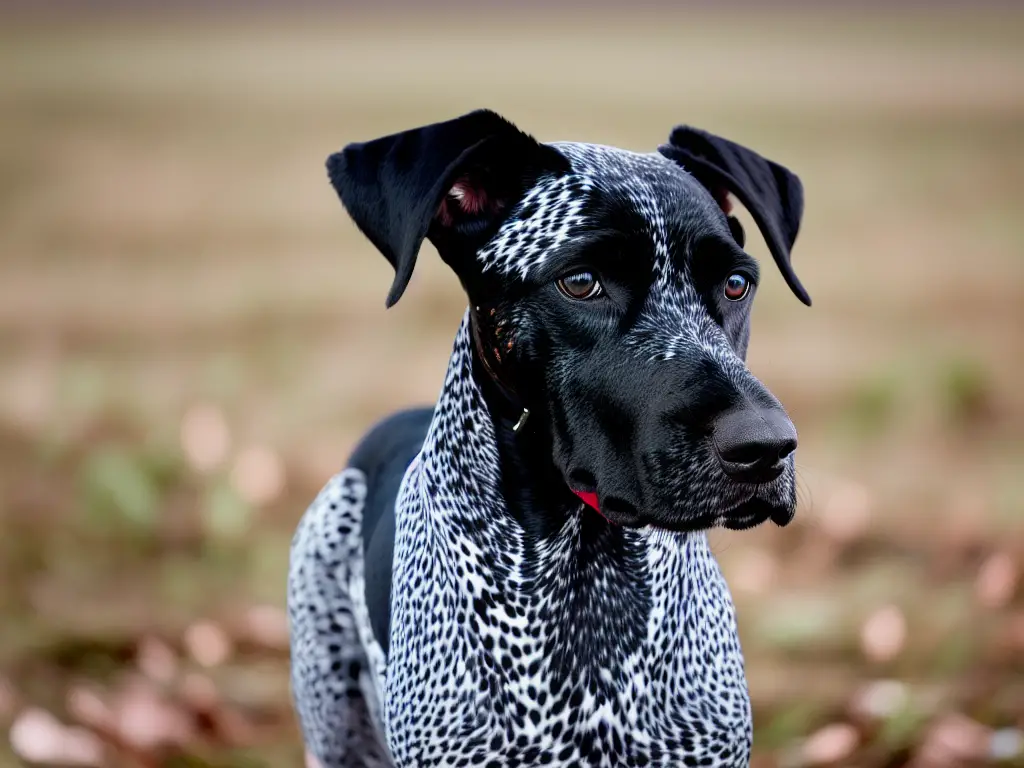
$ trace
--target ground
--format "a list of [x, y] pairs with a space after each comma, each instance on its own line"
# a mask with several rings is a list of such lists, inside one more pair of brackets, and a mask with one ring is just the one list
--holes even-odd
[[648, 151], [684, 121], [746, 143], [801, 174], [808, 204], [793, 262], [815, 301], [809, 310], [789, 294], [757, 237], [748, 238], [766, 276], [757, 300], [750, 366], [786, 404], [800, 432], [801, 507], [793, 527], [712, 535], [736, 599], [756, 712], [755, 765], [957, 766], [1002, 755], [1022, 766], [1024, 715], [1024, 339], [1024, 14], [1016, 11], [849, 12], [683, 10], [450, 16], [304, 13], [225, 16], [6, 18], [0, 30], [0, 628], [0, 766], [83, 761], [112, 766], [298, 766], [303, 758], [288, 700], [283, 598], [288, 539], [302, 511], [368, 425], [394, 408], [435, 399], [464, 302], [454, 277], [427, 251], [401, 304], [384, 312], [391, 270], [350, 224], [327, 183], [322, 161], [345, 143], [491, 106], [546, 141], [575, 138]]

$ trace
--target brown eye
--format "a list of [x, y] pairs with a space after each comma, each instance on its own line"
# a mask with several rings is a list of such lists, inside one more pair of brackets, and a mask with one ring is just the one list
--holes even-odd
[[740, 274], [731, 274], [725, 282], [724, 292], [727, 299], [731, 301], [741, 301], [747, 294], [750, 287], [750, 281], [744, 276]]
[[593, 298], [601, 294], [602, 288], [600, 283], [592, 273], [586, 271], [582, 271], [559, 279], [557, 283], [559, 290], [569, 298], [577, 300], [584, 300]]

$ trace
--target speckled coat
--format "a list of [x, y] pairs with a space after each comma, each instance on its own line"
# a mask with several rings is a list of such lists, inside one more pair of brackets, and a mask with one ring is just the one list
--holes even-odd
[[[377, 637], [367, 597], [367, 570], [381, 565], [367, 548], [363, 516], [375, 493], [390, 493], [375, 479], [381, 468], [358, 458], [328, 482], [302, 519], [293, 541], [288, 589], [295, 702], [308, 750], [325, 766], [746, 766], [752, 738], [751, 711], [731, 596], [703, 532], [613, 526], [582, 502], [556, 513], [557, 526], [541, 535], [507, 511], [494, 417], [473, 370], [472, 312], [468, 310], [456, 334], [452, 356], [435, 409], [420, 414], [421, 430], [396, 452], [397, 472], [387, 638]], [[586, 199], [595, 187], [615, 188], [647, 219], [657, 261], [649, 299], [627, 342], [639, 360], [668, 359], [682, 346], [700, 346], [736, 378], [749, 375], [735, 347], [701, 307], [685, 273], [670, 260], [664, 210], [685, 170], [661, 154], [641, 155], [605, 147], [555, 144], [573, 165], [570, 174], [539, 179], [477, 255], [482, 269], [522, 281], [557, 249], [588, 230]], [[688, 488], [711, 512], [735, 502], [710, 482]], [[789, 471], [766, 491], [782, 499], [793, 495]], [[694, 457], [691, 462], [695, 478], [703, 471]]]

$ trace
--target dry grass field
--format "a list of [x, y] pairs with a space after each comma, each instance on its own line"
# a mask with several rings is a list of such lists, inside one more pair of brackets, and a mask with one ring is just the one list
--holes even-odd
[[1024, 12], [979, 10], [858, 14], [756, 9], [440, 15], [269, 14], [0, 20], [0, 765], [300, 766], [302, 757], [288, 699], [283, 593], [289, 536], [302, 510], [371, 422], [397, 407], [435, 399], [464, 302], [455, 279], [428, 248], [403, 302], [384, 312], [391, 267], [354, 230], [326, 182], [322, 160], [340, 145], [490, 106], [544, 140], [575, 139], [653, 150], [682, 121], [750, 145], [795, 170], [805, 182], [808, 208], [793, 260], [816, 303], [808, 310], [788, 293], [758, 237], [749, 237], [766, 275], [756, 308], [750, 366], [787, 405], [800, 432], [801, 509], [793, 527], [712, 535], [736, 598], [756, 717], [756, 765], [954, 766], [1024, 759]]

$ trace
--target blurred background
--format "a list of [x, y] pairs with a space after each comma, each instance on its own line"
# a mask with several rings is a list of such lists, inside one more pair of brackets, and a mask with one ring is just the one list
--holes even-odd
[[1019, 4], [650, 4], [324, 3], [137, 3], [98, 1], [0, 5], [0, 751], [0, 765], [285, 766], [303, 761], [288, 696], [284, 583], [290, 535], [303, 510], [368, 425], [395, 408], [436, 399], [464, 302], [456, 280], [427, 247], [409, 291], [395, 309], [383, 311], [392, 270], [348, 220], [325, 178], [323, 159], [342, 145], [491, 106], [543, 140], [576, 139], [651, 151], [682, 121], [728, 136], [795, 170], [804, 180], [808, 206], [793, 262], [816, 302], [809, 310], [789, 294], [748, 218], [749, 248], [764, 263], [749, 364], [789, 408], [800, 432], [801, 509], [791, 528], [711, 535], [736, 597], [755, 711], [755, 766], [1024, 764], [1024, 12]]

